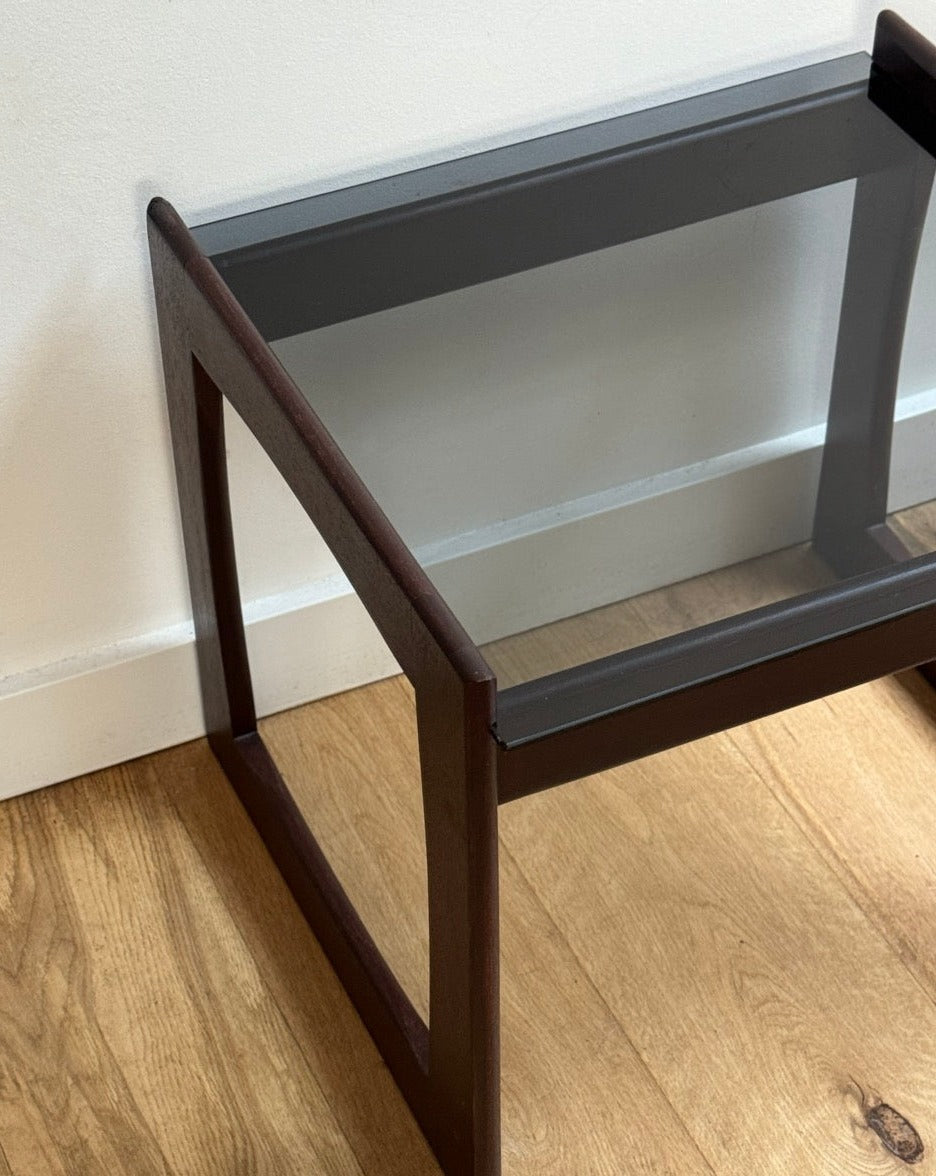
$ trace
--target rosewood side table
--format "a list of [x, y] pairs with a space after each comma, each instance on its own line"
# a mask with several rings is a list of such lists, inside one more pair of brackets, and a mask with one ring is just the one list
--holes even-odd
[[[479, 155], [189, 229], [163, 198], [151, 202], [148, 221], [159, 324], [207, 727], [211, 746], [376, 1042], [446, 1173], [452, 1176], [495, 1176], [500, 1171], [497, 805], [895, 671], [936, 660], [936, 554], [910, 555], [887, 522], [886, 507], [897, 378], [911, 284], [936, 154], [936, 50], [897, 16], [880, 15], [872, 57], [855, 55]], [[850, 179], [856, 185], [812, 544], [833, 582], [798, 595], [500, 690], [483, 654], [311, 405], [273, 353], [270, 342]], [[258, 734], [235, 568], [221, 399], [228, 399], [267, 452], [337, 559], [415, 691], [429, 878], [430, 1023], [424, 1024], [380, 954], [311, 834]]]

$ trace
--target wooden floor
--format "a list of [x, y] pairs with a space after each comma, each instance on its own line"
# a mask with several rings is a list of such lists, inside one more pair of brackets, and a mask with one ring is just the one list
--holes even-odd
[[[914, 1155], [918, 1135], [926, 1151], [914, 1172], [936, 1171], [936, 693], [908, 675], [875, 683], [505, 807], [501, 811], [504, 1156], [506, 1176], [677, 1174], [819, 1176], [902, 1172], [908, 1165], [886, 1149], [874, 1124]], [[0, 804], [0, 1174], [22, 1176], [286, 1173], [428, 1176], [438, 1170], [395, 1087], [202, 741]], [[424, 865], [411, 694], [399, 678], [265, 720], [262, 730], [346, 887], [424, 1015], [427, 981]]]

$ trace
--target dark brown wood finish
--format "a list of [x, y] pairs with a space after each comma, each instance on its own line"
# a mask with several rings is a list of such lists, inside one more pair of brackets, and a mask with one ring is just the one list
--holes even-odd
[[[903, 154], [899, 143], [859, 183], [817, 540], [837, 560], [830, 534], [840, 525], [852, 534], [860, 566], [876, 569], [865, 582], [767, 608], [659, 646], [674, 650], [702, 642], [680, 682], [659, 649], [609, 659], [498, 694], [493, 673], [181, 219], [161, 198], [149, 206], [150, 245], [206, 722], [212, 748], [364, 1020], [448, 1176], [497, 1176], [499, 1170], [497, 804], [936, 657], [936, 588], [927, 558], [888, 568], [903, 553], [882, 522], [896, 365], [930, 164]], [[222, 403], [226, 397], [251, 429], [330, 547], [415, 690], [429, 880], [430, 1025], [422, 1022], [342, 889], [257, 733], [238, 588], [225, 463]], [[882, 14], [875, 54], [876, 104], [919, 142], [928, 142], [936, 51], [891, 14]], [[705, 159], [718, 157], [717, 137], [733, 143], [738, 110], [721, 127], [707, 103], [704, 136], [686, 128], [622, 151], [633, 168], [641, 151], [655, 168], [667, 151], [677, 163], [695, 139], [705, 139]], [[859, 111], [861, 95], [841, 77], [823, 96], [793, 104], [783, 117], [816, 123], [814, 107], [826, 101], [841, 111]], [[583, 171], [571, 159], [554, 166], [563, 192], [583, 194], [603, 165], [597, 154]], [[505, 175], [480, 185], [492, 199], [513, 200], [516, 176]], [[767, 198], [774, 178], [753, 167], [758, 183], [739, 206]], [[543, 260], [536, 250], [513, 259], [506, 273]], [[854, 489], [855, 446], [871, 476]], [[605, 239], [584, 218], [582, 249]], [[334, 239], [356, 240], [353, 216]], [[758, 116], [765, 125], [776, 122], [769, 101]], [[866, 127], [882, 129], [882, 117], [873, 110]], [[682, 224], [692, 219], [676, 193]], [[847, 131], [861, 138], [858, 113]]]
[[[857, 635], [871, 647], [874, 638], [865, 636], [881, 625], [912, 614], [924, 646], [930, 635], [923, 618], [936, 597], [936, 553], [911, 558], [904, 547], [900, 563], [884, 578], [869, 572], [844, 584], [817, 590], [783, 602], [780, 613], [774, 603], [701, 626], [499, 691], [496, 737], [508, 749], [623, 711], [719, 681], [733, 681], [757, 665], [786, 664], [812, 647], [826, 646], [840, 638]], [[724, 697], [718, 721], [726, 728], [751, 719], [749, 693], [738, 688]], [[831, 660], [817, 664], [808, 686], [822, 695], [839, 689], [840, 668]], [[886, 664], [887, 647], [876, 651], [879, 675], [906, 668], [903, 651], [895, 647], [891, 666]]]
[[936, 603], [884, 622], [777, 657], [684, 689], [667, 693], [525, 742], [500, 745], [498, 759], [499, 798], [503, 803], [678, 745], [936, 658]]
[[896, 13], [886, 10], [880, 13], [877, 22], [869, 87], [869, 98], [878, 106], [925, 150], [936, 156], [936, 47]]
[[490, 732], [494, 719], [495, 683], [460, 683], [445, 669], [434, 688], [415, 691], [427, 853], [430, 949], [430, 1075], [434, 1100], [439, 1116], [430, 1139], [446, 1172], [459, 1176], [500, 1172], [499, 1001], [497, 786], [494, 742]]
[[[496, 789], [492, 735], [495, 682], [483, 659], [207, 260], [171, 206], [159, 199], [149, 206], [149, 227], [158, 315], [207, 727], [212, 748], [373, 1036], [445, 1169], [456, 1176], [493, 1176], [499, 1171], [499, 1054], [498, 1050]], [[430, 1026], [424, 1026], [331, 871], [257, 733], [236, 573], [226, 478], [221, 390], [250, 426], [339, 560], [416, 690], [430, 875]]]

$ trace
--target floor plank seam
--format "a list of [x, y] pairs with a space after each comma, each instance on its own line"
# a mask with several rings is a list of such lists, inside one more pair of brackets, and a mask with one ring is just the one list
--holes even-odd
[[[862, 883], [849, 864], [836, 850], [820, 825], [812, 819], [804, 806], [782, 788], [776, 789], [733, 737], [733, 732], [726, 733], [737, 751], [753, 773], [801, 832], [850, 902], [907, 972], [930, 1003], [936, 1007], [936, 993], [914, 951], [887, 932], [888, 924], [868, 888]], [[862, 902], [859, 896], [863, 896], [868, 902]]]
[[664, 1102], [670, 1109], [708, 1171], [714, 1176], [718, 1176], [718, 1171], [673, 1103], [668, 1093], [659, 1081], [641, 1052], [636, 1046], [626, 1028], [594, 981], [578, 954], [541, 899], [526, 872], [502, 839], [499, 839], [500, 851], [509, 859], [523, 880], [536, 904], [574, 959], [585, 981], [622, 1035], [649, 1081], [649, 1085], [657, 1091]]
[[[76, 980], [69, 975], [67, 984], [70, 991], [77, 986], [81, 991], [81, 1005], [85, 1013], [87, 1027], [92, 1028], [98, 1059], [104, 1060], [121, 1085], [120, 1105], [129, 1111], [141, 1136], [162, 1163], [164, 1172], [171, 1173], [172, 1169], [153, 1124], [128, 1083], [111, 1041], [98, 1017], [94, 998], [95, 990], [89, 962], [93, 956], [93, 951], [83, 932], [80, 942], [73, 941], [80, 974]], [[31, 922], [41, 886], [46, 885], [49, 897], [54, 903], [57, 919], [66, 912], [71, 928], [81, 928], [83, 924], [71, 889], [60, 886], [60, 878], [67, 876], [67, 869], [59, 859], [57, 840], [57, 818], [63, 815], [58, 801], [61, 793], [49, 789], [49, 796], [43, 796], [40, 819], [34, 823], [35, 836], [43, 851], [44, 874], [37, 880], [27, 918]], [[118, 777], [121, 781], [121, 803], [131, 808], [131, 789], [124, 787], [123, 769], [118, 767]], [[96, 842], [93, 832], [82, 819], [75, 824], [89, 844]], [[107, 872], [111, 875], [113, 863], [102, 857]], [[41, 1110], [31, 1098], [31, 1103], [41, 1116]], [[21, 1096], [27, 1093], [17, 1080]], [[16, 804], [20, 798], [14, 798], [7, 803]], [[64, 788], [76, 782], [67, 782]]]

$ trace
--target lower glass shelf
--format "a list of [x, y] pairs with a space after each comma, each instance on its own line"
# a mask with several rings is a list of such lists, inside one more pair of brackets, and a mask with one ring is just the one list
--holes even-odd
[[[747, 613], [837, 586], [843, 582], [809, 543], [801, 543], [547, 624], [484, 645], [481, 650], [497, 676], [499, 688], [506, 689], [629, 650], [636, 653], [646, 645], [733, 617], [743, 618]], [[936, 500], [893, 513], [888, 520], [889, 529], [911, 559], [936, 551]]]

